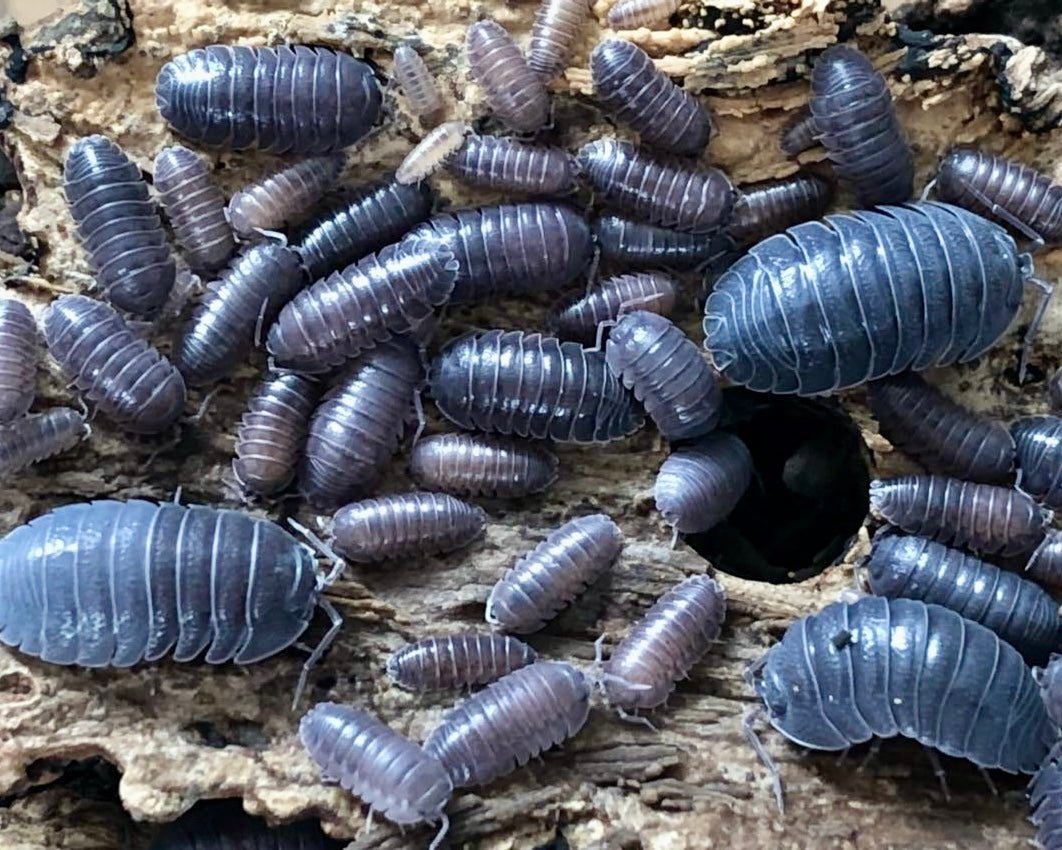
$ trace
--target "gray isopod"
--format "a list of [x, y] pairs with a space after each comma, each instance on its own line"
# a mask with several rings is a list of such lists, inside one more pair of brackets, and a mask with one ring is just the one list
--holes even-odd
[[345, 163], [341, 154], [331, 154], [307, 159], [268, 175], [238, 190], [230, 199], [226, 212], [232, 228], [238, 236], [248, 240], [262, 233], [272, 233], [300, 220], [318, 203], [325, 193], [334, 186]]
[[622, 315], [610, 333], [605, 352], [607, 365], [643, 405], [665, 439], [675, 441], [701, 437], [714, 429], [721, 415], [722, 393], [713, 372], [696, 344], [668, 319], [655, 313], [639, 310]]
[[461, 495], [513, 498], [543, 491], [557, 479], [558, 457], [542, 446], [512, 438], [486, 435], [453, 433], [435, 435], [419, 440], [412, 450], [410, 458], [410, 475], [421, 486]]
[[567, 69], [578, 35], [588, 16], [590, 4], [587, 0], [541, 0], [536, 11], [528, 54], [528, 67], [546, 84]]
[[897, 448], [921, 463], [927, 470], [963, 479], [991, 483], [1007, 483], [1013, 480], [1015, 457], [1015, 442], [1004, 426], [954, 402], [916, 373], [907, 373], [871, 383], [868, 388], [870, 408], [879, 425], [880, 433]]
[[834, 192], [832, 183], [814, 174], [799, 173], [790, 177], [760, 181], [738, 187], [732, 212], [724, 231], [726, 236], [739, 250], [797, 224], [822, 217], [831, 202]]
[[948, 544], [990, 554], [1015, 555], [1032, 553], [1044, 539], [1045, 529], [1052, 519], [1052, 512], [1040, 507], [1026, 494], [1018, 490], [933, 475], [914, 475], [870, 482], [870, 507], [872, 515], [912, 534], [927, 536]]
[[1034, 777], [1027, 792], [1032, 812], [1029, 819], [1037, 829], [1035, 841], [1037, 846], [1043, 850], [1058, 850], [1062, 845], [1060, 834], [1062, 827], [1062, 767], [1056, 757], [1049, 757], [1044, 763]]
[[99, 134], [77, 140], [68, 152], [64, 165], [64, 192], [82, 244], [87, 252], [103, 296], [121, 310], [144, 316], [153, 315], [164, 303], [175, 281], [176, 269], [156, 207], [150, 199], [147, 185], [139, 169], [116, 144]]
[[681, 4], [681, 0], [619, 0], [609, 9], [606, 20], [609, 26], [618, 29], [634, 29], [665, 21], [676, 12]]
[[595, 97], [615, 118], [638, 132], [642, 142], [648, 146], [678, 154], [697, 154], [707, 145], [714, 129], [710, 114], [699, 100], [673, 83], [666, 74], [656, 68], [649, 56], [634, 43], [608, 38], [599, 43], [591, 53], [590, 64]]
[[605, 215], [595, 220], [592, 229], [603, 260], [628, 268], [641, 269], [666, 268], [677, 272], [695, 270], [711, 260], [716, 252], [713, 242], [696, 235], [656, 226], [614, 215]]
[[434, 77], [416, 50], [410, 44], [401, 44], [394, 50], [392, 73], [406, 98], [411, 110], [423, 123], [435, 123], [444, 111], [444, 105]]
[[417, 692], [457, 689], [490, 683], [538, 660], [535, 651], [523, 642], [510, 636], [492, 633], [460, 633], [455, 635], [428, 638], [406, 645], [392, 654], [387, 663], [387, 673], [400, 687]]
[[661, 272], [645, 272], [620, 275], [601, 281], [589, 287], [585, 293], [562, 303], [555, 308], [551, 323], [561, 339], [570, 339], [587, 344], [596, 344], [600, 325], [618, 320], [622, 310], [633, 308], [670, 316], [674, 309], [680, 285], [672, 276]]
[[1052, 588], [1062, 588], [1062, 532], [1049, 528], [1041, 544], [1037, 548], [1030, 558], [1025, 568], [1028, 575], [1042, 585]]
[[326, 837], [315, 820], [304, 820], [271, 828], [263, 819], [246, 815], [239, 800], [213, 800], [200, 802], [174, 822], [165, 826], [160, 834], [150, 846], [149, 850], [341, 850], [345, 843]]
[[1036, 416], [1021, 419], [1011, 425], [1010, 430], [1016, 444], [1018, 466], [1020, 471], [1020, 488], [1052, 509], [1062, 508], [1062, 419], [1052, 416]]
[[334, 516], [332, 545], [342, 557], [358, 563], [373, 563], [382, 561], [447, 553], [466, 546], [482, 534], [488, 517], [483, 509], [445, 494], [422, 491], [415, 491], [354, 502], [339, 509]]
[[805, 107], [798, 110], [783, 126], [780, 142], [780, 148], [788, 157], [793, 157], [818, 145], [818, 131], [814, 117], [809, 108]]
[[487, 623], [512, 633], [525, 634], [539, 630], [561, 610], [566, 607], [611, 566], [622, 550], [623, 536], [618, 526], [605, 514], [596, 514], [571, 520], [549, 534], [547, 538], [508, 569], [492, 590], [487, 600], [485, 618]]
[[668, 590], [633, 627], [611, 654], [603, 669], [603, 685], [609, 704], [622, 712], [652, 709], [665, 703], [678, 680], [685, 677], [690, 669], [711, 647], [718, 637], [726, 614], [726, 596], [723, 587], [707, 575], [694, 575]]
[[473, 130], [470, 125], [463, 121], [450, 121], [439, 125], [429, 132], [406, 156], [395, 173], [395, 181], [401, 184], [414, 184], [422, 181], [447, 165], [465, 143], [466, 136]]
[[506, 30], [494, 21], [483, 20], [472, 24], [467, 30], [466, 47], [471, 75], [483, 89], [489, 106], [502, 122], [516, 132], [533, 133], [544, 127], [549, 118], [550, 102], [543, 80], [530, 69], [520, 49]]
[[577, 343], [516, 331], [492, 330], [482, 334], [468, 333], [450, 342], [432, 362], [429, 377], [430, 393], [444, 417], [465, 429], [564, 442], [601, 442], [621, 438], [640, 428], [644, 421], [631, 396], [606, 365], [603, 353], [585, 349]]
[[36, 394], [36, 381], [40, 350], [38, 329], [33, 315], [22, 302], [8, 298], [0, 299], [0, 423], [12, 421], [24, 415], [32, 405]]
[[426, 753], [440, 760], [456, 787], [484, 784], [511, 772], [546, 750], [577, 734], [585, 724], [589, 713], [590, 688], [583, 673], [564, 663], [540, 661], [510, 673], [460, 704], [445, 716], [440, 726], [429, 735], [423, 746]]
[[0, 427], [0, 478], [5, 478], [42, 460], [70, 449], [89, 435], [88, 428], [83, 415], [69, 408], [56, 407], [37, 414], [28, 415]]
[[1062, 648], [1062, 622], [1057, 605], [1048, 594], [1033, 582], [983, 562], [970, 555], [922, 537], [897, 534], [890, 531], [876, 534], [866, 568], [872, 594], [889, 598], [907, 598], [940, 605], [990, 629], [1021, 653], [1030, 664], [1043, 664], [1054, 651]]
[[462, 181], [470, 185], [500, 191], [548, 197], [570, 196], [576, 189], [579, 170], [578, 160], [561, 148], [530, 144], [513, 139], [489, 135], [474, 135], [467, 138], [463, 145], [447, 163], [448, 171]]
[[693, 533], [706, 531], [723, 521], [732, 512], [751, 483], [754, 463], [745, 444], [735, 435], [713, 432], [693, 445], [674, 450], [661, 466], [654, 483], [654, 498], [657, 509], [676, 533]]
[[157, 434], [168, 430], [180, 417], [186, 398], [186, 388], [180, 373], [148, 343], [132, 332], [118, 313], [108, 305], [80, 295], [64, 295], [51, 303], [44, 315], [43, 328], [46, 346], [79, 391], [105, 415], [127, 431], [139, 434]]

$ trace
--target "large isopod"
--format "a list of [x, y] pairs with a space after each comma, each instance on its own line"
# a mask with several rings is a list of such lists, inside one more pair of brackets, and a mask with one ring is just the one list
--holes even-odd
[[458, 689], [490, 683], [538, 660], [535, 651], [523, 642], [510, 636], [493, 633], [460, 633], [443, 637], [432, 637], [406, 645], [392, 654], [387, 663], [387, 673], [400, 687], [417, 692]]
[[40, 413], [28, 415], [0, 427], [0, 479], [5, 478], [28, 467], [37, 462], [70, 449], [88, 435], [88, 428], [83, 414], [69, 408], [55, 407]]
[[1036, 416], [1022, 419], [1012, 424], [1010, 430], [1015, 440], [1020, 477], [1019, 484], [1021, 489], [1052, 509], [1062, 508], [1062, 419], [1052, 416]]
[[676, 12], [681, 4], [681, 0], [619, 0], [609, 9], [606, 20], [609, 26], [618, 29], [634, 29], [647, 26], [665, 21]]
[[693, 445], [674, 450], [661, 466], [654, 483], [654, 498], [657, 509], [677, 534], [704, 532], [726, 519], [737, 505], [751, 482], [754, 469], [752, 458], [747, 447], [736, 435], [714, 432]]
[[395, 181], [400, 184], [413, 184], [421, 182], [445, 166], [457, 153], [464, 144], [466, 138], [473, 128], [465, 121], [450, 121], [439, 125], [429, 132], [405, 157], [395, 173]]
[[553, 453], [540, 445], [508, 437], [474, 434], [453, 433], [429, 436], [418, 441], [410, 455], [410, 475], [420, 486], [460, 495], [512, 498], [540, 492], [549, 487], [557, 478], [558, 460]]
[[483, 89], [489, 106], [501, 121], [516, 132], [533, 133], [545, 126], [549, 117], [550, 103], [544, 82], [529, 66], [520, 49], [507, 31], [492, 20], [481, 20], [468, 27], [466, 38], [466, 47], [471, 75]]
[[576, 190], [579, 171], [578, 160], [562, 148], [530, 144], [513, 139], [489, 135], [471, 135], [447, 163], [447, 170], [462, 181], [470, 185], [500, 191], [547, 197], [558, 197], [570, 195]]
[[614, 215], [606, 215], [594, 220], [593, 233], [603, 260], [630, 269], [642, 269], [665, 268], [677, 272], [694, 270], [706, 264], [714, 255], [716, 250], [712, 240], [708, 240], [694, 234], [656, 226]]
[[271, 828], [265, 820], [246, 814], [238, 800], [213, 800], [198, 802], [192, 810], [166, 826], [150, 846], [149, 850], [341, 850], [345, 843], [326, 837], [315, 820], [303, 820]]
[[36, 322], [32, 313], [22, 302], [8, 298], [0, 299], [0, 423], [11, 421], [25, 415], [35, 399], [37, 371], [40, 358], [40, 340]]
[[411, 111], [423, 122], [433, 123], [444, 113], [444, 104], [434, 77], [416, 50], [410, 44], [402, 44], [394, 49], [392, 72], [408, 103]]
[[229, 201], [227, 211], [229, 221], [236, 235], [249, 240], [259, 234], [276, 232], [288, 225], [300, 221], [335, 183], [344, 165], [342, 154], [333, 154], [309, 158], [269, 175], [238, 190]]
[[559, 337], [595, 345], [601, 324], [616, 321], [623, 310], [635, 309], [657, 313], [663, 316], [670, 316], [674, 309], [680, 284], [670, 275], [660, 272], [645, 272], [620, 275], [601, 281], [588, 288], [586, 292], [557, 306], [551, 321]]
[[589, 3], [585, 0], [541, 0], [535, 15], [528, 55], [528, 66], [545, 83], [550, 82], [567, 68], [578, 36], [589, 14]]

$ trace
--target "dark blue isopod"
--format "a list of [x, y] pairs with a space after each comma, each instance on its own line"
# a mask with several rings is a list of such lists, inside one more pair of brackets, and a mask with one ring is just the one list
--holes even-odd
[[1051, 416], [1037, 416], [1019, 420], [1011, 425], [1011, 433], [1015, 439], [1020, 477], [1019, 487], [1044, 504], [1054, 509], [1062, 508], [1062, 418]]

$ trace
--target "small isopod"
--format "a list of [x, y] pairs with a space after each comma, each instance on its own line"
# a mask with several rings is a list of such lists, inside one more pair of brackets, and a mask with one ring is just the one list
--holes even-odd
[[1028, 575], [1042, 585], [1052, 588], [1062, 588], [1062, 532], [1049, 528], [1044, 539], [1031, 556], [1025, 569]]
[[780, 141], [780, 148], [788, 157], [794, 157], [803, 152], [817, 146], [819, 142], [817, 137], [818, 131], [815, 121], [815, 117], [808, 108], [801, 108], [783, 126]]
[[1053, 515], [1051, 511], [1040, 507], [1023, 492], [1008, 488], [932, 475], [913, 475], [884, 480], [873, 480], [870, 486], [870, 509], [873, 516], [898, 527], [909, 533], [933, 538], [947, 544], [989, 554], [1015, 555], [1032, 553], [1044, 539], [1045, 529]]
[[681, 4], [681, 0], [618, 0], [609, 10], [606, 20], [609, 26], [616, 29], [633, 29], [647, 26], [665, 21], [675, 13]]
[[466, 137], [472, 130], [470, 125], [463, 121], [450, 121], [439, 125], [429, 132], [404, 159], [395, 173], [395, 181], [400, 184], [413, 184], [421, 182], [446, 165], [464, 144]]
[[333, 527], [333, 547], [343, 557], [359, 564], [446, 553], [466, 546], [483, 533], [487, 517], [483, 509], [445, 494], [415, 491], [365, 500], [347, 505], [335, 513]]
[[753, 462], [747, 446], [735, 435], [714, 432], [693, 445], [674, 450], [661, 466], [654, 483], [654, 498], [657, 509], [676, 533], [693, 533], [707, 531], [728, 517], [744, 494], [752, 480]]
[[22, 302], [10, 298], [0, 299], [0, 423], [12, 421], [24, 415], [32, 405], [36, 394], [36, 379], [40, 350], [38, 329], [33, 315]]
[[78, 412], [69, 408], [56, 407], [37, 414], [28, 415], [0, 427], [0, 478], [4, 478], [44, 459], [68, 450], [87, 436], [87, 428], [84, 417]]
[[1039, 682], [1041, 690], [1041, 696], [1048, 714], [1055, 723], [1062, 726], [1062, 655], [1057, 655], [1052, 656], [1044, 669], [1040, 671]]
[[662, 271], [619, 275], [594, 284], [582, 295], [564, 302], [555, 309], [552, 322], [558, 337], [594, 345], [601, 323], [616, 321], [622, 310], [632, 307], [670, 317], [675, 305], [680, 283]]
[[739, 187], [731, 215], [726, 224], [725, 232], [738, 248], [744, 248], [796, 224], [819, 218], [824, 214], [833, 197], [833, 183], [813, 174], [797, 174], [786, 178], [761, 181]]
[[1036, 416], [1021, 419], [1011, 425], [1010, 430], [1016, 444], [1021, 489], [1052, 509], [1062, 508], [1062, 419], [1052, 416]]
[[558, 460], [554, 454], [541, 446], [512, 438], [473, 434], [436, 434], [418, 441], [410, 455], [410, 475], [421, 486], [461, 495], [513, 498], [543, 491], [557, 479]]
[[486, 623], [509, 632], [524, 634], [538, 631], [608, 570], [619, 554], [623, 544], [623, 536], [618, 526], [605, 514], [596, 514], [571, 520], [549, 534], [547, 538], [509, 568], [492, 590], [486, 603]]
[[345, 844], [324, 835], [316, 821], [308, 820], [271, 827], [262, 819], [246, 814], [238, 800], [200, 801], [192, 810], [166, 826], [150, 846], [149, 850], [340, 850]]
[[400, 687], [417, 692], [457, 689], [490, 683], [512, 672], [535, 662], [537, 658], [535, 651], [521, 641], [508, 635], [463, 633], [444, 637], [432, 637], [405, 646], [391, 655], [387, 663], [387, 673]]
[[80, 392], [106, 416], [130, 433], [155, 434], [168, 430], [180, 417], [186, 398], [186, 387], [181, 375], [155, 348], [132, 332], [118, 313], [107, 304], [79, 295], [63, 295], [50, 304], [44, 315], [43, 328], [46, 347]]
[[625, 268], [646, 269], [661, 267], [677, 272], [694, 270], [704, 265], [714, 256], [715, 248], [712, 241], [693, 234], [655, 226], [613, 215], [605, 215], [595, 221], [593, 227], [595, 240], [605, 261], [620, 265]]
[[408, 102], [411, 110], [423, 123], [435, 123], [444, 111], [444, 105], [434, 77], [416, 50], [410, 44], [400, 44], [394, 51], [392, 72]]
[[479, 785], [508, 774], [546, 750], [577, 734], [585, 724], [589, 714], [590, 688], [583, 673], [564, 663], [540, 661], [508, 674], [463, 702], [445, 716], [440, 726], [431, 733], [423, 745], [424, 751], [440, 761], [456, 787]]
[[559, 197], [572, 194], [576, 190], [579, 171], [578, 160], [561, 148], [530, 144], [513, 139], [489, 135], [474, 135], [467, 138], [464, 144], [447, 163], [448, 171], [469, 185], [506, 192], [513, 192], [546, 197]]
[[466, 47], [471, 75], [483, 89], [489, 106], [502, 122], [516, 132], [533, 133], [541, 129], [548, 122], [550, 106], [548, 94], [541, 78], [530, 69], [520, 49], [506, 30], [492, 20], [483, 20], [472, 24], [467, 30]]
[[1043, 764], [1033, 779], [1027, 792], [1032, 812], [1029, 819], [1037, 828], [1035, 840], [1036, 846], [1042, 850], [1058, 850], [1062, 845], [1059, 835], [1062, 822], [1062, 767], [1056, 757], [1049, 757]]
[[576, 40], [588, 16], [590, 4], [587, 0], [541, 0], [535, 15], [528, 55], [528, 66], [544, 83], [548, 83], [564, 71], [570, 61]]
[[345, 164], [342, 155], [335, 154], [310, 158], [267, 176], [238, 190], [231, 198], [226, 211], [230, 224], [237, 235], [249, 240], [259, 234], [280, 231], [287, 225], [298, 222], [334, 185]]

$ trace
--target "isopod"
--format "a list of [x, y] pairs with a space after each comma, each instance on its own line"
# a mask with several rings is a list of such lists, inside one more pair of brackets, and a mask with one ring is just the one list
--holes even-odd
[[313, 503], [326, 507], [337, 506], [372, 487], [397, 449], [406, 425], [413, 419], [415, 393], [424, 379], [418, 350], [407, 339], [397, 337], [361, 354], [337, 379], [311, 417], [301, 477], [302, 488]]
[[281, 154], [313, 155], [333, 152], [353, 144], [369, 132], [380, 114], [382, 95], [370, 66], [342, 52], [299, 45], [264, 47], [212, 45], [180, 55], [163, 65], [155, 84], [156, 105], [163, 119], [180, 135], [207, 146], [236, 150], [251, 148]]
[[466, 136], [473, 130], [465, 121], [450, 121], [439, 125], [429, 132], [407, 155], [395, 173], [395, 180], [400, 184], [414, 184], [424, 180], [446, 165], [465, 143]]
[[932, 475], [913, 475], [870, 482], [870, 509], [873, 516], [898, 527], [909, 533], [933, 538], [941, 542], [987, 554], [1015, 555], [1032, 553], [1044, 539], [1045, 529], [1052, 519], [1052, 511], [1040, 507], [1028, 496], [1019, 490]]
[[471, 25], [467, 30], [466, 47], [471, 75], [483, 89], [488, 105], [501, 121], [516, 132], [533, 133], [541, 129], [548, 121], [550, 108], [549, 99], [543, 80], [530, 69], [520, 49], [506, 30], [492, 20], [482, 20]]
[[921, 463], [927, 470], [963, 479], [988, 483], [1007, 483], [1014, 479], [1015, 441], [1003, 425], [980, 415], [953, 401], [917, 374], [907, 373], [871, 383], [868, 388], [869, 403], [882, 435], [897, 448]]
[[1054, 651], [1062, 648], [1062, 622], [1057, 605], [1048, 594], [1034, 583], [1014, 573], [1004, 571], [963, 552], [922, 537], [880, 532], [874, 538], [873, 547], [866, 565], [870, 591], [879, 597], [915, 599], [949, 608], [967, 619], [987, 627], [1020, 652], [1030, 664], [1043, 664]]
[[247, 815], [238, 801], [223, 800], [219, 801], [200, 801], [192, 810], [166, 826], [150, 846], [150, 850], [340, 850], [345, 843], [326, 837], [316, 821], [308, 820], [271, 827], [263, 819]]
[[28, 415], [0, 427], [0, 478], [6, 477], [44, 459], [68, 450], [88, 435], [84, 416], [71, 408], [56, 407], [37, 414]]
[[747, 447], [736, 435], [714, 432], [693, 445], [674, 450], [661, 466], [654, 483], [654, 498], [657, 509], [676, 533], [693, 533], [706, 531], [723, 521], [732, 512], [751, 483], [753, 472], [753, 461]]
[[444, 105], [434, 77], [416, 50], [410, 44], [400, 44], [394, 51], [392, 72], [406, 99], [413, 114], [426, 123], [434, 123], [443, 113]]
[[37, 326], [33, 315], [23, 303], [13, 299], [0, 299], [0, 423], [12, 421], [24, 415], [32, 405], [36, 394], [36, 380], [40, 349]]
[[435, 435], [419, 440], [410, 455], [410, 475], [421, 486], [461, 495], [513, 498], [543, 491], [557, 479], [558, 458], [542, 446], [512, 438], [486, 435], [453, 433]]
[[528, 66], [544, 83], [548, 83], [565, 70], [571, 58], [576, 40], [588, 16], [590, 4], [585, 0], [541, 0], [535, 15], [528, 55]]
[[713, 242], [693, 234], [655, 226], [613, 215], [604, 215], [594, 222], [593, 233], [603, 259], [626, 268], [647, 269], [662, 267], [677, 272], [694, 270], [702, 266], [713, 257], [715, 250]]
[[669, 317], [674, 309], [680, 284], [671, 276], [661, 272], [649, 272], [619, 275], [594, 284], [582, 295], [564, 302], [555, 309], [552, 322], [558, 336], [589, 344], [595, 344], [599, 328], [603, 323], [612, 322], [619, 317], [622, 310], [632, 306]]
[[447, 163], [448, 171], [469, 185], [505, 192], [557, 197], [571, 194], [576, 190], [579, 167], [576, 159], [561, 148], [530, 144], [511, 139], [488, 135], [474, 135], [467, 138], [464, 144]]
[[783, 126], [779, 145], [783, 153], [790, 157], [794, 157], [803, 152], [817, 146], [819, 142], [817, 137], [818, 131], [815, 122], [815, 117], [807, 107], [797, 111]]
[[299, 257], [292, 251], [275, 243], [263, 243], [249, 247], [217, 280], [210, 283], [203, 297], [182, 329], [173, 349], [173, 361], [189, 386], [202, 386], [217, 381], [231, 373], [254, 345], [260, 328], [269, 326], [281, 309], [304, 284]]
[[311, 379], [292, 373], [271, 374], [260, 382], [254, 390], [237, 429], [232, 467], [235, 479], [243, 489], [260, 496], [273, 496], [289, 485], [294, 477], [306, 438], [310, 418], [320, 393], [319, 385]]
[[696, 344], [668, 319], [655, 313], [640, 310], [623, 314], [611, 331], [606, 347], [606, 364], [642, 404], [664, 438], [670, 441], [693, 439], [704, 435], [714, 429], [721, 415], [722, 395], [714, 374]]
[[895, 111], [891, 95], [884, 79], [865, 55], [850, 46], [841, 44], [830, 47], [821, 54], [812, 71], [810, 109], [814, 117], [817, 140], [823, 145], [838, 175], [851, 185], [860, 204], [866, 206], [906, 202], [912, 196], [914, 171], [913, 155]]
[[1059, 837], [1059, 828], [1062, 823], [1062, 767], [1056, 758], [1048, 758], [1034, 777], [1027, 792], [1032, 813], [1029, 818], [1032, 824], [1037, 827], [1036, 838], [1036, 846], [1045, 850], [1058, 850], [1060, 846]]
[[1052, 509], [1062, 508], [1062, 419], [1052, 416], [1035, 416], [1019, 420], [1011, 425], [1010, 430], [1016, 444], [1021, 489]]
[[183, 250], [191, 267], [198, 271], [213, 271], [224, 267], [235, 250], [235, 242], [232, 230], [225, 216], [225, 198], [203, 160], [189, 149], [179, 145], [162, 148], [155, 159], [153, 180], [155, 188], [159, 193], [161, 204], [171, 224], [177, 241]]
[[440, 760], [456, 788], [483, 784], [511, 772], [546, 750], [577, 734], [585, 724], [589, 713], [590, 688], [583, 673], [564, 663], [540, 661], [515, 671], [494, 682], [450, 711], [423, 744], [424, 752]]
[[649, 56], [632, 42], [608, 39], [599, 43], [591, 53], [590, 65], [595, 96], [602, 106], [618, 120], [638, 132], [644, 145], [677, 154], [698, 154], [707, 144], [715, 129], [710, 114], [697, 98], [674, 84], [663, 72], [656, 68]]
[[118, 313], [107, 304], [79, 295], [63, 295], [50, 304], [44, 315], [43, 328], [47, 348], [80, 392], [106, 416], [130, 433], [155, 434], [168, 430], [180, 417], [186, 398], [186, 387], [181, 375], [155, 348], [132, 332]]
[[633, 627], [611, 654], [603, 669], [603, 685], [609, 704], [622, 712], [652, 709], [665, 703], [678, 680], [685, 677], [692, 666], [707, 652], [718, 637], [726, 614], [726, 596], [723, 587], [707, 575], [694, 575], [668, 590]]
[[103, 296], [121, 310], [143, 316], [151, 316], [162, 306], [175, 282], [176, 268], [161, 222], [139, 169], [115, 143], [99, 134], [79, 139], [68, 152], [64, 166], [64, 192], [82, 244], [88, 255]]
[[1062, 532], [1049, 528], [1042, 542], [1031, 556], [1025, 569], [1029, 576], [1039, 583], [1052, 588], [1062, 588]]
[[261, 233], [271, 233], [282, 230], [285, 226], [299, 221], [334, 185], [344, 165], [342, 154], [333, 154], [310, 158], [273, 173], [238, 190], [230, 199], [227, 209], [228, 220], [236, 234], [245, 239], [250, 239]]
[[431, 316], [434, 308], [447, 302], [457, 277], [458, 265], [451, 250], [439, 240], [414, 239], [398, 242], [302, 290], [283, 309], [268, 334], [267, 347], [278, 363], [287, 368], [313, 372], [325, 371], [396, 334], [408, 334]]
[[610, 27], [618, 29], [633, 29], [647, 26], [665, 21], [675, 13], [681, 4], [681, 0], [618, 0], [609, 10], [606, 20]]
[[623, 536], [618, 526], [605, 514], [595, 514], [571, 520], [549, 534], [547, 538], [508, 569], [492, 590], [486, 602], [486, 623], [519, 635], [538, 631], [608, 570], [619, 554], [623, 544]]
[[483, 509], [445, 494], [415, 491], [350, 503], [335, 513], [333, 525], [333, 547], [344, 558], [359, 563], [373, 563], [381, 561], [446, 553], [466, 546], [483, 533], [487, 517]]
[[1039, 683], [1041, 690], [1041, 696], [1048, 714], [1054, 723], [1062, 725], [1062, 655], [1053, 655], [1043, 670], [1039, 671]]
[[387, 673], [400, 687], [417, 692], [457, 689], [490, 683], [512, 672], [535, 662], [537, 658], [535, 651], [520, 640], [507, 635], [495, 634], [461, 633], [449, 636], [428, 638], [405, 646], [392, 654], [387, 663]]
[[429, 376], [430, 392], [441, 413], [460, 428], [566, 442], [603, 442], [623, 437], [640, 428], [644, 421], [631, 396], [607, 367], [603, 354], [573, 343], [518, 331], [493, 330], [480, 334], [468, 333], [448, 343], [432, 363]]
[[582, 169], [590, 183], [606, 204], [611, 204], [628, 214], [656, 225], [699, 234], [712, 234], [729, 218], [735, 195], [731, 182], [722, 171], [709, 167], [699, 168], [655, 159], [640, 152], [631, 143], [607, 138], [586, 143], [580, 150], [578, 157]]
[[732, 212], [726, 224], [725, 233], [738, 249], [742, 249], [796, 224], [819, 218], [824, 214], [833, 197], [833, 184], [811, 173], [743, 185], [738, 188]]

